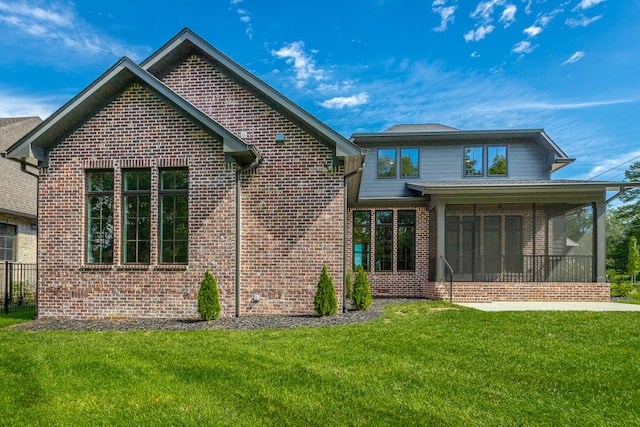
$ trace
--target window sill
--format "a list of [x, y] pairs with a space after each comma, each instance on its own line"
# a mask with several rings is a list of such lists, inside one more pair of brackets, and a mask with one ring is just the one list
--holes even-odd
[[187, 264], [159, 264], [161, 265], [156, 265], [154, 268], [155, 271], [185, 271], [189, 268]]
[[80, 267], [81, 271], [110, 271], [114, 269], [116, 267], [112, 264], [85, 264]]
[[118, 265], [116, 268], [117, 271], [146, 271], [150, 269], [152, 267], [148, 264], [125, 264], [121, 265]]

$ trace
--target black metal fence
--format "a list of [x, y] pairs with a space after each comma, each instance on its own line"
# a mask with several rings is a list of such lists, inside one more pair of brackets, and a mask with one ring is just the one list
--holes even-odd
[[37, 269], [37, 264], [29, 264], [17, 263], [5, 261], [0, 263], [0, 280], [2, 285], [0, 289], [0, 297], [2, 297], [2, 306], [5, 313], [22, 308], [31, 307], [36, 307]]

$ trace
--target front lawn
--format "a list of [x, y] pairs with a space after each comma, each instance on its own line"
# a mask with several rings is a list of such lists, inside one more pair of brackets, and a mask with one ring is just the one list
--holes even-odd
[[386, 306], [385, 317], [366, 324], [335, 327], [234, 331], [154, 332], [25, 332], [8, 329], [0, 330], [0, 422], [15, 425], [294, 425], [536, 425], [627, 426], [640, 424], [640, 316], [636, 313], [551, 312], [517, 312], [485, 313], [440, 302]]

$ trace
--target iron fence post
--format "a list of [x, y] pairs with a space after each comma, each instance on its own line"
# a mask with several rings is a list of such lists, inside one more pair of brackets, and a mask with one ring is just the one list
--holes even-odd
[[9, 265], [8, 261], [4, 261], [5, 273], [5, 285], [4, 306], [4, 313], [8, 315], [9, 309], [9, 297], [10, 299], [9, 290]]

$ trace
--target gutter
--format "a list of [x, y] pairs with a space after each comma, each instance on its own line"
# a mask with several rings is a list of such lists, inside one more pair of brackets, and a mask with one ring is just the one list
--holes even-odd
[[240, 318], [240, 288], [241, 254], [241, 198], [242, 194], [241, 187], [241, 174], [248, 170], [257, 167], [262, 162], [263, 158], [253, 145], [248, 147], [255, 153], [256, 157], [250, 164], [241, 168], [236, 171], [236, 204], [235, 209], [236, 213], [235, 218], [236, 224], [235, 261], [235, 316]]
[[630, 188], [622, 186], [617, 193], [605, 201], [605, 205], [606, 205], [613, 201], [622, 195], [629, 190], [630, 190]]
[[343, 304], [343, 313], [347, 313], [346, 304], [346, 294], [347, 288], [346, 284], [347, 270], [346, 259], [347, 261], [347, 256], [346, 237], [348, 221], [348, 207], [347, 180], [352, 176], [362, 173], [364, 168], [365, 162], [363, 162], [359, 168], [347, 174], [343, 178], [344, 198], [343, 223], [344, 221], [343, 242], [343, 282], [342, 286]]

